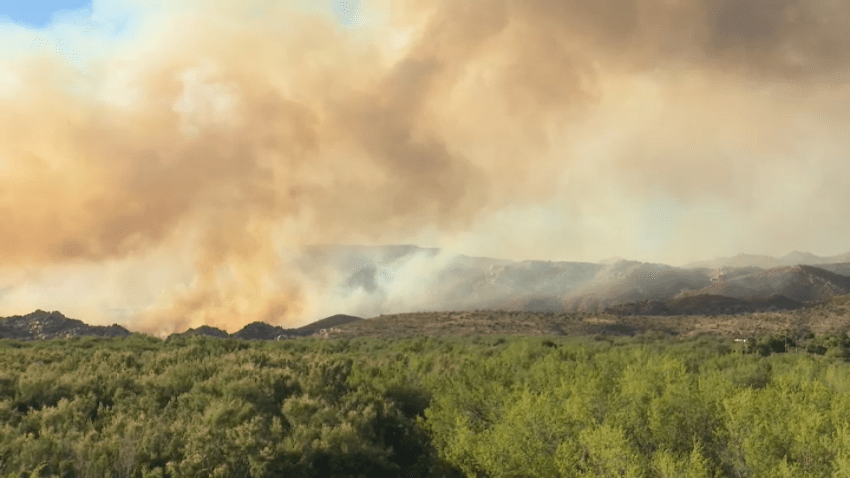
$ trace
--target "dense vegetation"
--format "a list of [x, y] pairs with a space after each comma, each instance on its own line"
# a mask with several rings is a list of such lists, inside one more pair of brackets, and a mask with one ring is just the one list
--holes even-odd
[[305, 339], [277, 342], [255, 342], [199, 337], [160, 340], [138, 335], [126, 338], [30, 342], [0, 341], [0, 476], [126, 477], [239, 476], [336, 477], [614, 477], [801, 477], [850, 476], [850, 369], [844, 360], [850, 343], [845, 337], [810, 337], [805, 348], [776, 335], [738, 345], [729, 340], [697, 339], [676, 342], [636, 339], [491, 337], [333, 340]]

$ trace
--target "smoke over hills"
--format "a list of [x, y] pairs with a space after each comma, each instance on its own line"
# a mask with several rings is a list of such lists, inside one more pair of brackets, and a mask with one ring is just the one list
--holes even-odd
[[808, 303], [823, 301], [834, 295], [846, 294], [850, 293], [850, 277], [834, 273], [821, 268], [804, 265], [799, 265], [788, 267], [782, 267], [748, 273], [726, 278], [699, 290], [690, 290], [682, 292], [683, 296], [704, 294], [719, 295], [737, 298], [768, 297], [775, 295], [780, 295], [795, 301]]
[[[736, 314], [763, 311], [796, 309], [827, 301], [836, 296], [850, 296], [850, 280], [848, 263], [825, 264], [818, 267], [806, 265], [762, 269], [754, 267], [711, 269], [702, 268], [686, 269], [659, 264], [624, 261], [602, 264], [540, 261], [513, 261], [464, 256], [433, 248], [427, 249], [408, 245], [379, 247], [329, 245], [312, 247], [291, 264], [287, 272], [297, 271], [311, 288], [311, 281], [324, 281], [321, 305], [315, 309], [320, 317], [342, 309], [358, 316], [335, 315], [299, 328], [287, 328], [257, 321], [231, 333], [205, 325], [187, 330], [177, 335], [201, 335], [270, 340], [280, 337], [311, 335], [365, 317], [428, 311], [435, 312], [501, 310], [509, 322], [512, 312], [555, 313], [584, 312], [621, 315], [691, 315]], [[0, 335], [32, 338], [27, 324], [13, 321], [0, 323]], [[65, 325], [67, 330], [57, 334], [74, 333], [83, 323]], [[106, 334], [94, 328], [79, 331], [85, 334]], [[821, 257], [813, 256], [811, 262], [820, 262]], [[452, 333], [450, 326], [442, 332]]]
[[[516, 262], [454, 255], [448, 252], [404, 247], [408, 254], [394, 255], [387, 252], [400, 250], [397, 246], [386, 248], [371, 248], [336, 246], [314, 256], [326, 258], [323, 267], [341, 272], [326, 297], [332, 305], [326, 310], [346, 310], [363, 317], [400, 312], [469, 310], [482, 309], [536, 312], [602, 312], [611, 307], [642, 301], [666, 301], [671, 310], [685, 310], [696, 314], [702, 302], [708, 307], [728, 307], [732, 310], [775, 306], [790, 307], [824, 301], [835, 295], [850, 294], [850, 271], [846, 263], [796, 266], [763, 269], [755, 267], [713, 269], [701, 268], [685, 269], [662, 264], [621, 261], [607, 264], [531, 261]], [[812, 255], [811, 262], [820, 263], [822, 258]], [[699, 297], [717, 299], [697, 301]]]
[[[333, 305], [360, 301], [337, 290], [339, 272], [298, 264], [301, 247], [319, 243], [414, 243], [509, 259], [592, 261], [615, 254], [645, 261], [677, 263], [749, 249], [768, 255], [798, 247], [830, 254], [846, 248], [850, 162], [846, 162], [850, 41], [846, 2], [816, 1], [512, 0], [363, 0], [357, 18], [347, 12], [344, 23], [325, 3], [236, 0], [150, 2], [105, 0], [42, 31], [0, 24], [0, 282], [2, 314], [45, 307], [109, 324], [117, 319], [137, 330], [168, 332], [206, 325], [232, 331], [257, 320], [288, 327], [306, 323]], [[391, 283], [376, 268], [351, 279], [364, 299], [351, 313], [384, 307], [427, 307], [438, 296], [451, 306], [470, 304], [469, 291], [495, 303], [513, 286], [485, 276], [477, 286], [456, 279], [472, 266], [450, 255], [435, 255], [435, 262], [411, 256]], [[575, 265], [573, 271], [518, 300], [552, 308], [577, 286], [563, 277], [588, 277], [593, 265]], [[626, 288], [609, 292], [622, 300], [654, 293]], [[690, 288], [702, 280], [683, 271], [681, 279]], [[400, 279], [429, 277], [428, 288]], [[121, 34], [111, 33], [119, 18], [128, 25]], [[670, 283], [661, 288], [667, 294], [681, 286]], [[653, 274], [638, 267], [628, 274]]]

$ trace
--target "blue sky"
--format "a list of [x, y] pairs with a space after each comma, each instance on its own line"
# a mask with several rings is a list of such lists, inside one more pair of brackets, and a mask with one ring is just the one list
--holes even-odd
[[[92, 11], [92, 1], [70, 0], [0, 0], [0, 25], [7, 19], [13, 23], [33, 29], [41, 29], [49, 26], [55, 14], [83, 10]], [[340, 25], [347, 27], [356, 26], [363, 21], [360, 0], [331, 0], [323, 8], [330, 8]], [[293, 3], [303, 7], [317, 7], [309, 2], [297, 1]]]
[[53, 13], [68, 10], [91, 9], [91, 1], [86, 2], [77, 0], [32, 0], [28, 1], [16, 0], [2, 0], [0, 3], [0, 17], [7, 17], [14, 23], [32, 28], [42, 28], [48, 25], [51, 21]]

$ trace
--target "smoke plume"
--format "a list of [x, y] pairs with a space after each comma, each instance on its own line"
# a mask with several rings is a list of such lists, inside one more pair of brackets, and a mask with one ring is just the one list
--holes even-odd
[[[41, 31], [0, 24], [0, 90], [0, 306], [11, 314], [52, 308], [96, 322], [118, 317], [135, 330], [166, 332], [207, 324], [233, 331], [256, 319], [292, 327], [315, 319], [333, 279], [294, 261], [303, 246], [318, 243], [390, 243], [423, 241], [477, 255], [513, 258], [596, 260], [613, 255], [675, 263], [736, 252], [782, 253], [798, 248], [824, 254], [845, 252], [849, 229], [848, 84], [850, 60], [850, 3], [821, 0], [391, 0], [336, 1], [190, 0], [130, 3], [104, 0]], [[420, 290], [408, 302], [401, 287], [390, 302], [400, 308], [428, 303]], [[121, 15], [126, 26], [121, 34], [104, 25]]]

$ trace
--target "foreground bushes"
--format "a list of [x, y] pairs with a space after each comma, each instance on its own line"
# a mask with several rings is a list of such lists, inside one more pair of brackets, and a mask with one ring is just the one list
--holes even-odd
[[[139, 336], [124, 339], [55, 341], [43, 343], [0, 342], [0, 476], [146, 477], [150, 476], [425, 477], [579, 477], [850, 476], [850, 370], [838, 355], [779, 354], [777, 338], [764, 338], [746, 355], [725, 341], [697, 340], [682, 342], [548, 338], [471, 338], [329, 341], [309, 340], [263, 343], [197, 337], [164, 342]], [[824, 347], [838, 346], [824, 339]]]

